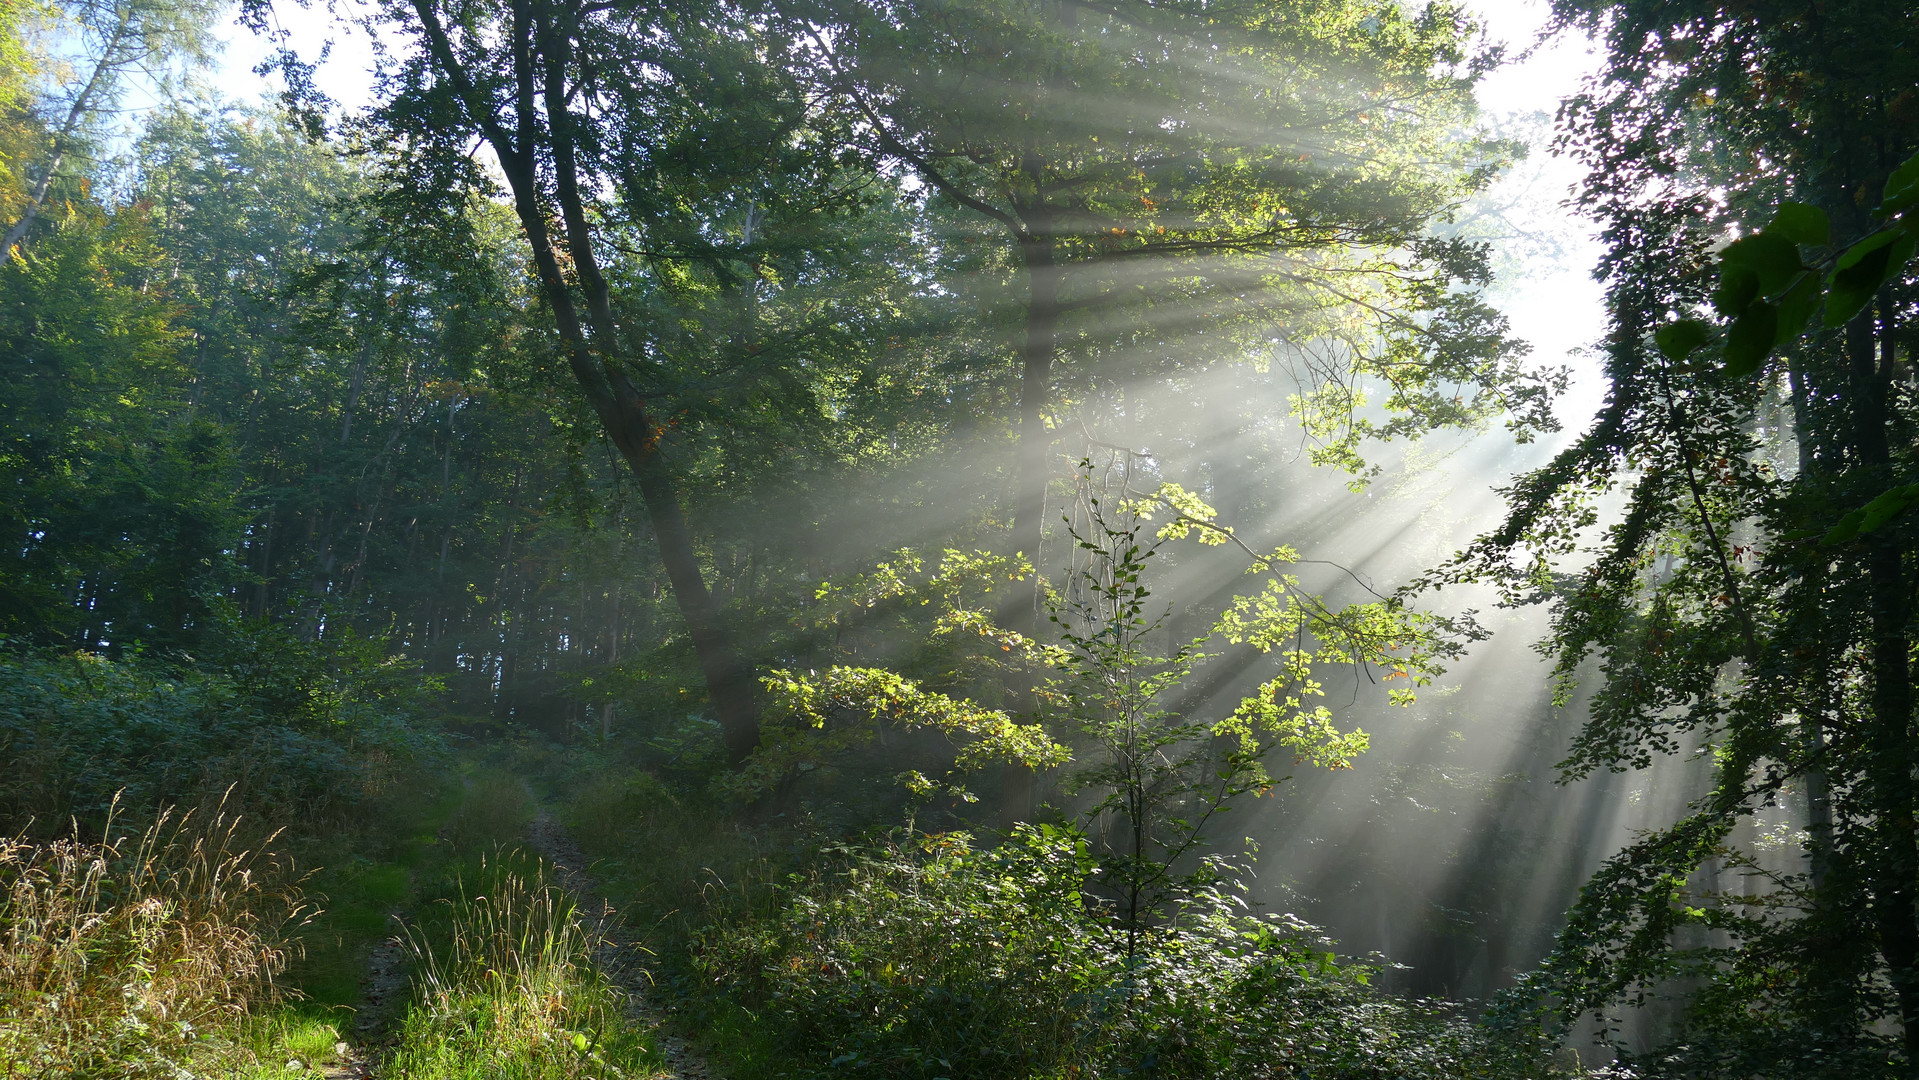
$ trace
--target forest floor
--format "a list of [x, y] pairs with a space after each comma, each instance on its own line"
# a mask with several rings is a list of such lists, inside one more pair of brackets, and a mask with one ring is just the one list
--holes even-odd
[[[330, 1058], [306, 1061], [314, 1076], [330, 1080], [402, 1080], [393, 1061], [413, 987], [411, 954], [403, 934], [387, 932], [395, 925], [419, 916], [422, 878], [413, 863], [436, 857], [426, 849], [444, 847], [449, 839], [449, 804], [442, 803], [417, 824], [412, 850], [372, 871], [398, 877], [376, 912], [358, 911], [363, 927], [356, 937], [365, 958], [353, 1003], [351, 1021], [330, 1021], [339, 1036]], [[626, 1020], [649, 1037], [665, 1065], [657, 1080], [713, 1080], [716, 1074], [686, 1041], [665, 1031], [666, 1016], [654, 1001], [651, 955], [626, 925], [616, 905], [590, 873], [591, 862], [553, 813], [543, 806], [529, 783], [518, 782], [534, 812], [514, 833], [493, 833], [497, 855], [509, 857], [514, 847], [540, 858], [552, 882], [567, 893], [593, 946], [593, 963], [624, 996]], [[458, 802], [487, 801], [468, 776], [461, 782]], [[368, 924], [381, 917], [389, 930], [373, 931]]]
[[382, 940], [369, 951], [363, 988], [364, 1004], [355, 1015], [352, 1039], [338, 1042], [335, 1048], [337, 1060], [318, 1069], [324, 1080], [371, 1080], [378, 1076], [378, 1047], [385, 1043], [405, 1004], [411, 983], [405, 972], [405, 947], [400, 937], [396, 935]]

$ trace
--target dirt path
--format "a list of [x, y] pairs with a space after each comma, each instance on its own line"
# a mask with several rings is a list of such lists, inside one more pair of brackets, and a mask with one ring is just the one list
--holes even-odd
[[365, 1004], [355, 1016], [351, 1040], [335, 1044], [336, 1062], [319, 1068], [317, 1073], [328, 1080], [371, 1080], [378, 1075], [379, 1048], [399, 1018], [399, 1010], [406, 1000], [410, 982], [404, 974], [404, 945], [400, 937], [396, 935], [384, 939], [369, 950], [366, 975], [363, 981]]
[[589, 861], [559, 823], [542, 807], [527, 831], [528, 844], [554, 867], [560, 885], [575, 897], [579, 911], [597, 940], [596, 961], [609, 978], [627, 994], [629, 1018], [654, 1030], [669, 1070], [667, 1076], [676, 1080], [714, 1080], [707, 1064], [680, 1039], [662, 1031], [662, 1015], [651, 1005], [648, 993], [652, 983], [644, 961], [646, 953], [632, 934], [627, 931], [616, 910], [585, 871]]

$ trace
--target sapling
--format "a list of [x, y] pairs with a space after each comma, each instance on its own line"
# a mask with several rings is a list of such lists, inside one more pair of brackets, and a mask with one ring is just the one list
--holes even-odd
[[[1066, 526], [1075, 552], [1064, 587], [1050, 597], [1051, 622], [1059, 628], [1060, 645], [1047, 654], [1052, 670], [1039, 695], [1051, 729], [1077, 751], [1065, 787], [1090, 798], [1083, 812], [1101, 853], [1100, 898], [1111, 907], [1128, 958], [1137, 955], [1144, 932], [1218, 878], [1219, 861], [1200, 855], [1216, 817], [1243, 795], [1268, 792], [1279, 782], [1266, 767], [1274, 751], [1292, 754], [1295, 763], [1343, 769], [1369, 745], [1364, 730], [1341, 731], [1325, 704], [1320, 669], [1338, 663], [1379, 670], [1406, 685], [1388, 692], [1393, 705], [1411, 704], [1414, 686], [1427, 684], [1459, 646], [1451, 624], [1385, 600], [1334, 609], [1301, 588], [1294, 575], [1271, 574], [1259, 594], [1237, 598], [1208, 632], [1165, 653], [1154, 650], [1172, 607], [1151, 600], [1148, 568], [1167, 543], [1192, 538], [1209, 545], [1239, 545], [1250, 557], [1249, 573], [1269, 573], [1273, 564], [1298, 560], [1287, 548], [1262, 557], [1245, 548], [1204, 502], [1173, 483], [1141, 489], [1140, 478], [1151, 474], [1143, 454], [1111, 449], [1100, 464], [1082, 458]], [[1168, 707], [1215, 637], [1252, 645], [1278, 662], [1270, 678], [1223, 716], [1207, 710]]]

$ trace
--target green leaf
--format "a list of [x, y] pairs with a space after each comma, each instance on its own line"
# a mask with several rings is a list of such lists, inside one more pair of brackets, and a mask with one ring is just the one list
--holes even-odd
[[1901, 233], [1885, 231], [1866, 238], [1841, 255], [1829, 280], [1828, 296], [1823, 321], [1827, 327], [1842, 327], [1864, 308], [1883, 284], [1901, 270], [1914, 253], [1915, 244], [1912, 238]]
[[1782, 236], [1794, 243], [1811, 246], [1824, 246], [1830, 242], [1830, 225], [1828, 217], [1824, 211], [1808, 204], [1788, 201], [1780, 204], [1771, 223], [1766, 228], [1766, 232]]
[[1724, 353], [1726, 374], [1735, 377], [1744, 377], [1756, 373], [1770, 354], [1777, 339], [1779, 320], [1779, 309], [1772, 305], [1761, 302], [1750, 305], [1728, 328]]
[[1818, 276], [1809, 274], [1805, 276], [1778, 299], [1778, 323], [1775, 346], [1784, 346], [1800, 335], [1825, 294], [1823, 283]]
[[1874, 532], [1919, 503], [1919, 484], [1909, 484], [1886, 491], [1865, 505], [1847, 513], [1822, 539], [1822, 546], [1833, 546], [1847, 542], [1859, 535]]
[[1852, 244], [1838, 256], [1835, 262], [1835, 273], [1841, 273], [1872, 260], [1878, 252], [1889, 247], [1898, 239], [1900, 234], [1888, 229], [1870, 235]]
[[1864, 507], [1864, 514], [1859, 526], [1859, 534], [1871, 533], [1901, 514], [1919, 501], [1919, 485], [1909, 485], [1893, 489], [1877, 497]]
[[1666, 358], [1675, 362], [1681, 362], [1709, 340], [1713, 329], [1706, 323], [1696, 320], [1682, 320], [1661, 326], [1654, 337], [1660, 351]]
[[1881, 216], [1891, 217], [1919, 204], [1919, 154], [1915, 154], [1893, 171], [1885, 186], [1882, 203], [1877, 212]]
[[1735, 318], [1757, 299], [1760, 293], [1760, 280], [1756, 270], [1743, 263], [1722, 263], [1719, 284], [1712, 297], [1712, 305], [1724, 318]]
[[1744, 265], [1754, 272], [1760, 292], [1767, 295], [1775, 294], [1787, 288], [1805, 269], [1799, 257], [1796, 244], [1784, 234], [1767, 231], [1745, 237], [1727, 246], [1720, 254], [1722, 266], [1729, 268], [1735, 265]]

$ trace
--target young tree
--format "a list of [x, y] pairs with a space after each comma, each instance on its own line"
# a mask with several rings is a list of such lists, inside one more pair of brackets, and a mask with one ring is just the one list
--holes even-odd
[[59, 118], [49, 124], [44, 150], [24, 173], [32, 177], [24, 199], [0, 243], [0, 252], [11, 251], [25, 239], [63, 168], [86, 143], [103, 117], [111, 116], [133, 76], [142, 76], [164, 83], [175, 65], [204, 63], [214, 43], [210, 33], [220, 6], [207, 0], [74, 0], [55, 5], [70, 40], [78, 46], [78, 54], [60, 68], [72, 71], [60, 93], [49, 96], [39, 107]]
[[[1149, 462], [1129, 450], [1106, 450], [1099, 463], [1082, 459], [1066, 527], [1075, 547], [1072, 567], [1061, 593], [1048, 599], [1050, 620], [1060, 628], [1061, 645], [1046, 652], [1051, 670], [1039, 693], [1062, 740], [1082, 752], [1064, 787], [1091, 797], [1083, 810], [1101, 857], [1100, 892], [1113, 909], [1128, 959], [1138, 954], [1143, 934], [1197, 889], [1213, 883], [1216, 866], [1200, 857], [1215, 818], [1240, 799], [1278, 785], [1266, 764], [1276, 752], [1317, 768], [1347, 769], [1370, 742], [1364, 730], [1340, 731], [1323, 698], [1325, 672], [1343, 666], [1381, 669], [1386, 679], [1406, 681], [1389, 692], [1392, 703], [1405, 706], [1460, 650], [1449, 625], [1390, 601], [1330, 608], [1289, 574], [1273, 574], [1258, 595], [1238, 598], [1211, 630], [1165, 654], [1155, 648], [1170, 606], [1151, 600], [1151, 562], [1169, 542], [1195, 536], [1202, 545], [1235, 542], [1210, 508], [1170, 483], [1149, 487]], [[1215, 635], [1257, 651], [1272, 674], [1223, 718], [1183, 705], [1178, 694]], [[1298, 558], [1284, 548], [1265, 557], [1249, 551], [1255, 572]]]

